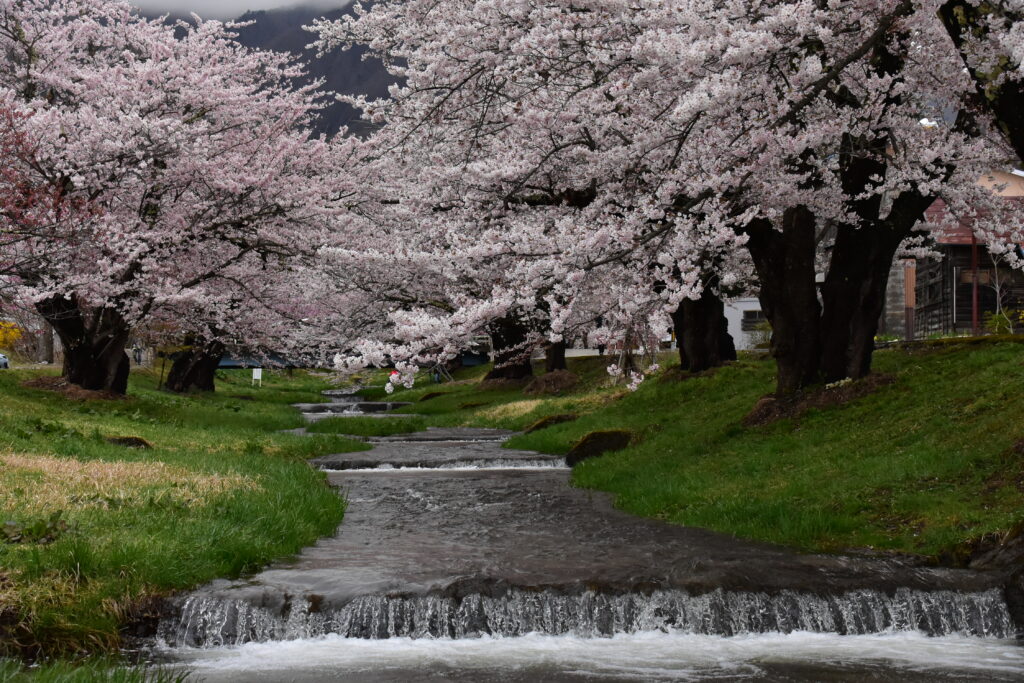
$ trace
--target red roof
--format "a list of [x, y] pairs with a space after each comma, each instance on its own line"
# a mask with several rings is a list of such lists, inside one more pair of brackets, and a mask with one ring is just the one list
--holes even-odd
[[[941, 245], [971, 245], [973, 234], [972, 226], [974, 222], [974, 217], [968, 217], [955, 224], [947, 223], [933, 234], [937, 243]], [[925, 212], [926, 217], [930, 222], [941, 223], [945, 217], [948, 210], [945, 202], [941, 199], [937, 199]], [[1006, 201], [1024, 202], [1024, 197], [1006, 197]], [[981, 217], [988, 215], [990, 211], [983, 209], [978, 212]], [[986, 239], [980, 238], [977, 243], [984, 244]]]

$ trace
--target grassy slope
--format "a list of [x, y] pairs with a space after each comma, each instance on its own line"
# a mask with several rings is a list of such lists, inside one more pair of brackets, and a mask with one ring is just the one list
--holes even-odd
[[[584, 376], [583, 388], [566, 396], [537, 400], [515, 391], [477, 392], [471, 384], [423, 387], [394, 393], [394, 400], [412, 400], [429, 391], [453, 392], [404, 410], [429, 414], [431, 424], [464, 424], [522, 428], [545, 414], [572, 412], [584, 414], [579, 420], [513, 438], [507, 446], [564, 454], [582, 435], [597, 429], [627, 428], [640, 434], [640, 444], [582, 464], [573, 472], [576, 485], [612, 492], [619, 506], [634, 513], [808, 549], [833, 550], [864, 546], [936, 555], [970, 539], [1009, 528], [1021, 519], [1020, 505], [1024, 476], [1024, 457], [1012, 449], [1024, 436], [1024, 344], [993, 342], [912, 351], [890, 350], [876, 353], [875, 370], [896, 375], [895, 383], [845, 406], [816, 410], [800, 418], [763, 427], [743, 428], [741, 420], [759, 398], [773, 390], [773, 365], [767, 360], [743, 360], [710, 376], [679, 381], [647, 380], [635, 394], [600, 387], [598, 358], [575, 361]], [[477, 401], [488, 405], [458, 409]]]
[[[303, 460], [313, 455], [363, 449], [365, 445], [334, 436], [308, 438], [274, 433], [301, 424], [300, 416], [288, 403], [316, 400], [324, 383], [317, 378], [268, 376], [262, 389], [249, 388], [245, 372], [227, 373], [216, 395], [181, 397], [156, 391], [153, 375], [133, 373], [127, 401], [71, 401], [50, 392], [21, 387], [18, 382], [41, 371], [0, 371], [0, 454], [59, 456], [105, 468], [101, 463], [164, 463], [202, 481], [218, 477], [247, 483], [248, 488], [233, 487], [188, 499], [179, 484], [143, 486], [137, 481], [108, 481], [85, 497], [64, 498], [62, 511], [71, 528], [51, 544], [0, 544], [0, 633], [6, 625], [24, 648], [50, 654], [111, 648], [118, 642], [118, 629], [125, 614], [146, 597], [255, 569], [270, 560], [294, 552], [335, 528], [343, 513], [343, 502]], [[0, 464], [0, 515], [21, 524], [38, 520], [54, 511], [32, 497], [48, 494], [39, 474]], [[154, 445], [151, 450], [128, 449], [106, 443], [105, 436], [139, 436]]]

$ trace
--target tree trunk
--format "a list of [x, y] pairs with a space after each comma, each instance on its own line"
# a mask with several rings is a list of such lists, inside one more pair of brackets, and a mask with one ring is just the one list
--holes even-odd
[[125, 349], [131, 331], [129, 326], [119, 312], [111, 308], [84, 309], [75, 295], [51, 297], [36, 304], [37, 310], [53, 328], [61, 340], [64, 350], [63, 376], [68, 382], [89, 390], [106, 391], [122, 395], [126, 393], [130, 362]]
[[848, 377], [856, 379], [866, 376], [870, 372], [874, 341], [885, 302], [889, 275], [896, 250], [909, 232], [873, 227], [855, 229], [845, 226], [839, 229], [828, 274], [822, 288], [823, 312], [821, 328], [822, 342], [821, 372], [824, 382], [834, 382]]
[[815, 217], [806, 207], [795, 207], [784, 212], [782, 230], [775, 230], [768, 221], [758, 220], [747, 227], [748, 241], [747, 246], [754, 263], [760, 285], [760, 300], [762, 308], [772, 327], [771, 352], [777, 363], [777, 397], [787, 397], [819, 381], [820, 337], [820, 310], [815, 281]]
[[490, 330], [494, 352], [494, 368], [485, 376], [484, 380], [495, 379], [521, 379], [533, 376], [532, 365], [530, 359], [530, 349], [525, 347], [528, 340], [528, 328], [516, 318], [510, 316], [494, 321], [490, 326]]
[[893, 202], [885, 219], [877, 219], [878, 207], [873, 208], [874, 216], [864, 214], [866, 224], [858, 229], [843, 225], [838, 230], [828, 274], [822, 288], [823, 311], [821, 328], [822, 346], [821, 372], [825, 382], [834, 382], [847, 377], [857, 379], [870, 373], [874, 344], [880, 318], [885, 306], [888, 281], [896, 251], [904, 240], [912, 235], [915, 226], [934, 199], [914, 191], [902, 192]]
[[49, 323], [44, 322], [40, 335], [39, 344], [37, 348], [37, 361], [43, 363], [52, 364], [54, 361], [54, 339], [53, 341], [54, 329]]
[[681, 368], [691, 372], [701, 372], [708, 369], [721, 366], [726, 361], [736, 360], [736, 352], [734, 342], [728, 331], [728, 324], [724, 314], [724, 305], [720, 297], [716, 295], [710, 286], [706, 286], [698, 300], [684, 299], [672, 315], [673, 326], [676, 336]]
[[545, 354], [545, 372], [552, 372], [560, 370], [567, 370], [566, 355], [566, 345], [564, 341], [551, 343], [546, 347]]
[[215, 374], [225, 351], [224, 345], [219, 342], [205, 342], [200, 339], [191, 344], [191, 348], [176, 355], [166, 381], [165, 385], [168, 390], [178, 393], [185, 393], [195, 391], [207, 391], [211, 392], [215, 390]]
[[822, 286], [823, 312], [821, 326], [822, 349], [821, 364], [822, 377], [825, 382], [834, 382], [847, 377], [860, 378], [869, 372], [873, 341], [884, 302], [889, 269], [899, 240], [894, 245], [877, 229], [866, 227], [858, 229], [842, 225], [837, 234], [828, 274]]

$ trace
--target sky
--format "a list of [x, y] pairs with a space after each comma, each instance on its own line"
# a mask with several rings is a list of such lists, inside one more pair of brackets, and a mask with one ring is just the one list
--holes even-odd
[[204, 19], [227, 19], [236, 18], [248, 10], [270, 9], [298, 5], [314, 6], [325, 9], [340, 7], [348, 4], [348, 0], [129, 0], [147, 12], [163, 12], [183, 14], [194, 12]]

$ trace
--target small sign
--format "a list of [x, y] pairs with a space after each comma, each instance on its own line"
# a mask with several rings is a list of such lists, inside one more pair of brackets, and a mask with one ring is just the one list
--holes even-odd
[[[980, 285], [989, 286], [992, 282], [992, 273], [988, 270], [980, 270], [978, 273], [978, 282]], [[974, 272], [971, 270], [965, 269], [961, 271], [961, 283], [966, 284], [973, 284], [974, 280]]]
[[252, 385], [257, 385], [262, 386], [262, 368], [254, 368], [252, 372]]

